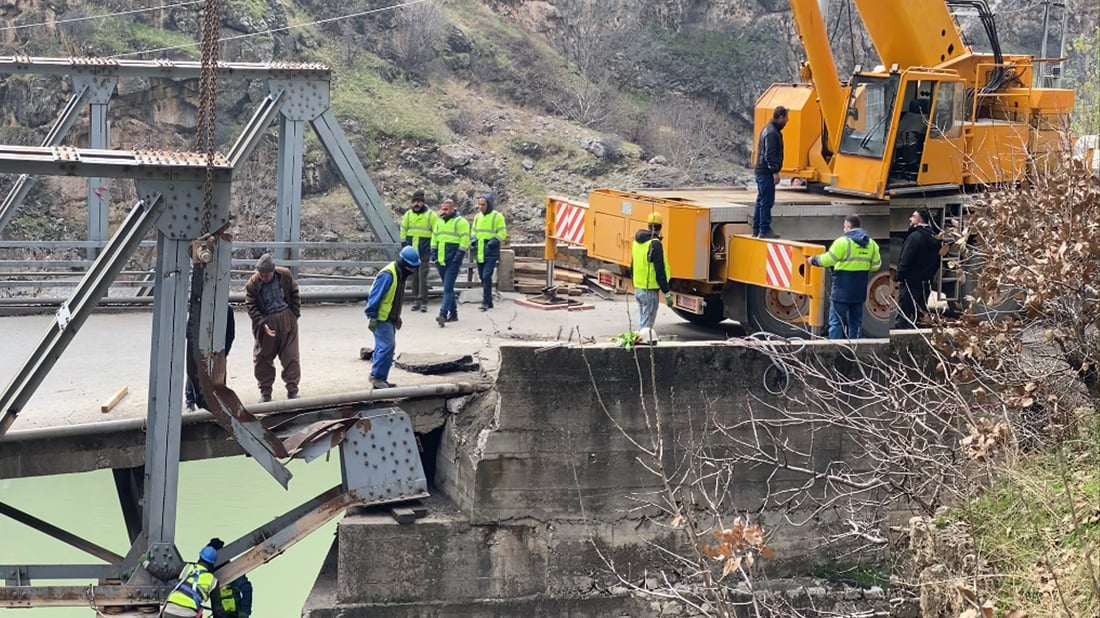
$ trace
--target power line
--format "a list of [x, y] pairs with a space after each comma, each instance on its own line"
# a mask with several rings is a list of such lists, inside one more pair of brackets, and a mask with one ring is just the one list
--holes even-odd
[[62, 24], [124, 16], [141, 13], [185, 6], [196, 4], [201, 4], [206, 0], [191, 0], [189, 1], [168, 5], [138, 9], [105, 14], [100, 14], [74, 18], [58, 20], [51, 22], [43, 22], [2, 27], [0, 31], [9, 31], [29, 28], [60, 25]]
[[[291, 24], [283, 27], [219, 38], [220, 43], [281, 32], [285, 32], [293, 29], [329, 23], [368, 15], [415, 5], [430, 1], [431, 0], [411, 0], [406, 2], [341, 16], [297, 24]], [[162, 47], [114, 55], [110, 58], [118, 58], [186, 49], [198, 47], [198, 42], [181, 45]]]

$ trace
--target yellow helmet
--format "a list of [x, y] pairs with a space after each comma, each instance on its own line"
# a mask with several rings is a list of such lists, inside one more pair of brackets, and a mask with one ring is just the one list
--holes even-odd
[[647, 224], [654, 225], [662, 225], [662, 217], [660, 213], [656, 212], [651, 212], [647, 218]]

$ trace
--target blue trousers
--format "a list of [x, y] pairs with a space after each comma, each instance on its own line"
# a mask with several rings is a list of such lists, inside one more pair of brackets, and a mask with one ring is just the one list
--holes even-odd
[[378, 321], [374, 333], [375, 346], [372, 356], [371, 376], [387, 382], [389, 372], [393, 364], [395, 348], [395, 337], [396, 331], [393, 323]]
[[771, 229], [772, 216], [771, 212], [775, 199], [775, 188], [774, 179], [771, 174], [764, 174], [756, 173], [755, 178], [758, 193], [755, 205], [753, 219], [753, 233], [757, 235]]
[[492, 280], [494, 271], [497, 261], [497, 257], [493, 256], [486, 256], [485, 261], [478, 264], [478, 272], [482, 283], [483, 299], [482, 304], [488, 307], [493, 307], [492, 288]]
[[438, 271], [443, 283], [443, 297], [440, 309], [440, 315], [446, 318], [457, 316], [457, 302], [455, 292], [455, 285], [461, 266], [461, 261], [455, 260], [445, 266], [437, 264]]
[[635, 296], [639, 305], [639, 330], [649, 328], [653, 328], [660, 303], [660, 297], [659, 290], [651, 290], [635, 289]]
[[863, 310], [863, 303], [846, 303], [832, 301], [830, 305], [828, 328], [828, 339], [860, 339], [861, 333]]

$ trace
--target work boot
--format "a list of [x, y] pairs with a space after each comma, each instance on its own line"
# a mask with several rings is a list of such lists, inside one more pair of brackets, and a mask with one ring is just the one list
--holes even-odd
[[479, 311], [485, 312], [486, 311], [490, 308], [490, 306], [483, 304], [479, 306]]
[[426, 313], [428, 309], [428, 306], [426, 302], [420, 306], [420, 311], [424, 313]]
[[770, 228], [760, 233], [760, 238], [767, 239], [777, 239], [782, 238]]
[[270, 393], [262, 393], [259, 401], [260, 403], [264, 403], [272, 401], [272, 398]]
[[436, 317], [436, 321], [440, 327], [444, 327], [447, 320], [444, 316], [440, 315]]
[[446, 320], [446, 322], [457, 322], [458, 318], [457, 313], [452, 313]]
[[370, 381], [372, 387], [379, 389], [389, 388], [393, 388], [395, 385], [375, 376], [371, 376]]
[[287, 398], [290, 400], [299, 399], [299, 393], [296, 391], [292, 392], [288, 392]]
[[412, 311], [419, 311], [421, 308], [421, 304], [418, 302], [414, 302], [412, 306]]

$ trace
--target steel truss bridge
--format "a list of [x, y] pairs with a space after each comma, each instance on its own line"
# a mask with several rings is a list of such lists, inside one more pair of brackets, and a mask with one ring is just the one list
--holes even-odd
[[[107, 110], [120, 78], [198, 79], [201, 63], [70, 58], [0, 57], [0, 73], [68, 76], [74, 92], [40, 147], [0, 146], [0, 173], [20, 175], [0, 207], [1, 232], [26, 196], [34, 175], [62, 175], [88, 178], [88, 241], [102, 250], [88, 249], [94, 261], [58, 309], [43, 337], [0, 395], [0, 460], [26, 445], [33, 435], [5, 434], [148, 233], [156, 232], [156, 268], [151, 282], [153, 315], [144, 456], [114, 473], [131, 546], [123, 556], [1, 502], [0, 512], [90, 554], [95, 563], [56, 565], [0, 565], [7, 586], [0, 588], [0, 607], [91, 606], [115, 613], [159, 606], [184, 563], [175, 545], [177, 490], [184, 427], [182, 409], [186, 336], [190, 327], [198, 355], [200, 383], [214, 423], [285, 488], [292, 477], [283, 462], [295, 457], [311, 460], [337, 448], [342, 458], [342, 483], [225, 546], [215, 572], [226, 583], [255, 568], [350, 506], [393, 502], [425, 496], [427, 487], [409, 416], [401, 409], [376, 400], [425, 396], [426, 392], [375, 391], [358, 403], [300, 400], [314, 414], [292, 425], [276, 427], [245, 409], [237, 395], [225, 385], [224, 336], [233, 240], [227, 232], [232, 181], [272, 123], [278, 122], [279, 144], [277, 179], [276, 241], [283, 243], [282, 257], [297, 259], [292, 243], [298, 241], [304, 128], [308, 122], [336, 166], [375, 237], [391, 257], [399, 242], [395, 223], [329, 107], [331, 71], [314, 64], [219, 63], [216, 68], [221, 79], [260, 79], [268, 91], [230, 151], [216, 156], [212, 166], [211, 233], [202, 234], [206, 155], [193, 153], [109, 150]], [[116, 231], [108, 237], [106, 201], [100, 190], [106, 178], [133, 179], [138, 199]], [[87, 149], [60, 145], [85, 106], [90, 108], [90, 143]], [[97, 585], [39, 586], [36, 579], [95, 580]], [[442, 384], [440, 392], [470, 388]]]

